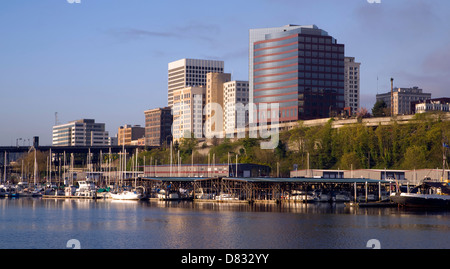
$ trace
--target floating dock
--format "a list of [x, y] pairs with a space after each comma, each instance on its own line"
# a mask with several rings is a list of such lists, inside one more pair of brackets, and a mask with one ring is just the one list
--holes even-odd
[[391, 202], [370, 202], [364, 203], [352, 202], [348, 202], [350, 203], [345, 203], [345, 206], [350, 207], [370, 208], [380, 208], [397, 207], [398, 205], [398, 204]]
[[42, 195], [42, 198], [45, 199], [87, 199], [91, 200], [96, 199], [103, 199], [106, 197], [100, 196], [91, 197], [85, 196], [73, 196], [55, 195]]

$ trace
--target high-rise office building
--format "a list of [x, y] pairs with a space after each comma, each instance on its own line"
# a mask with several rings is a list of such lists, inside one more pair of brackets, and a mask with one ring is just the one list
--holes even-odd
[[105, 131], [105, 123], [95, 123], [95, 119], [82, 119], [80, 120], [72, 121], [66, 124], [59, 125], [53, 126], [52, 143], [53, 146], [103, 146], [108, 145], [108, 132]]
[[344, 85], [345, 107], [350, 107], [353, 113], [357, 112], [360, 107], [360, 75], [361, 77], [360, 67], [361, 63], [356, 62], [354, 57], [345, 57], [345, 81]]
[[145, 111], [145, 145], [148, 146], [160, 147], [165, 145], [168, 146], [172, 140], [172, 133], [171, 129], [173, 120], [171, 108], [165, 107], [161, 108], [152, 109]]
[[[314, 25], [306, 26], [287, 25], [283, 27], [262, 29], [262, 31], [250, 30], [251, 49], [250, 54], [250, 98], [257, 105], [279, 103], [279, 122], [295, 121], [302, 119], [324, 118], [342, 111], [344, 107], [344, 57], [345, 49], [343, 44], [338, 44], [336, 39], [323, 30]], [[275, 111], [259, 109], [249, 117], [254, 119], [257, 115], [258, 120], [270, 121], [274, 116]]]
[[[248, 81], [230, 81], [223, 84], [224, 100], [223, 112], [224, 114], [224, 129], [227, 134], [232, 134], [239, 128], [245, 127], [248, 122], [248, 110], [245, 110], [245, 106], [249, 103], [249, 85]], [[243, 105], [240, 107], [237, 105], [239, 104]], [[240, 108], [243, 111], [239, 111]], [[243, 118], [238, 118], [238, 116]]]
[[168, 106], [171, 107], [173, 106], [173, 91], [181, 89], [186, 87], [195, 86], [206, 86], [206, 74], [211, 72], [220, 73], [224, 73], [224, 62], [215, 60], [187, 59], [180, 59], [182, 60], [175, 61], [168, 64]]
[[202, 138], [203, 134], [203, 121], [204, 123], [203, 108], [205, 105], [205, 94], [206, 90], [204, 86], [199, 86], [195, 87], [187, 87], [174, 91], [173, 96], [174, 98], [172, 111], [173, 115], [173, 140], [176, 141], [182, 138], [190, 138], [192, 134], [196, 138]]
[[249, 31], [249, 90], [250, 88], [249, 95], [249, 102], [253, 104], [253, 75], [254, 61], [253, 63], [254, 57], [254, 42], [265, 40], [267, 34], [277, 33], [291, 30], [300, 28], [303, 26], [293, 25], [289, 24], [284, 26], [267, 28], [251, 29]]
[[[224, 83], [225, 83], [231, 80], [231, 74], [227, 73], [207, 73], [206, 91], [205, 96], [206, 104], [205, 102], [206, 107], [205, 110], [206, 122], [205, 122], [207, 130], [211, 130], [213, 132], [219, 132], [219, 133], [224, 131], [223, 125], [224, 97]], [[222, 114], [220, 117], [215, 117], [216, 113], [213, 109], [213, 107], [207, 106], [209, 104], [215, 104], [221, 108]], [[207, 120], [214, 117], [216, 121]], [[223, 126], [219, 126], [221, 121], [222, 125]]]

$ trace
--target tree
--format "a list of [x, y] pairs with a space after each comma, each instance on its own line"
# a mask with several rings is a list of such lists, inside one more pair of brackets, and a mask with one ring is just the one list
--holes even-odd
[[358, 109], [356, 113], [356, 117], [359, 119], [368, 118], [370, 117], [370, 114], [366, 108], [362, 107], [363, 108]]
[[[14, 168], [16, 172], [20, 172], [22, 168], [22, 160], [23, 162], [24, 167], [23, 165], [25, 175], [24, 176], [28, 178], [32, 178], [34, 173], [35, 158], [34, 160], [35, 152], [33, 151], [32, 151], [27, 154], [23, 155], [16, 163], [15, 167]], [[36, 150], [36, 154], [37, 176], [40, 178], [46, 177], [45, 176], [47, 169], [47, 160], [49, 156], [49, 152], [45, 152], [37, 151]]]
[[376, 102], [372, 110], [372, 115], [375, 117], [384, 117], [389, 116], [390, 113], [389, 113], [387, 105], [383, 100], [380, 100]]
[[277, 156], [278, 160], [281, 160], [286, 157], [286, 153], [287, 153], [285, 144], [280, 140], [279, 140], [278, 144], [274, 151], [275, 151], [275, 156]]
[[348, 152], [350, 153], [345, 153], [341, 158], [339, 168], [340, 169], [348, 170], [353, 169], [362, 169], [361, 160], [356, 152]]
[[406, 150], [406, 151], [402, 165], [402, 168], [410, 170], [415, 169], [419, 169], [426, 168], [427, 164], [426, 155], [426, 151], [425, 147], [421, 147], [414, 145], [410, 147]]

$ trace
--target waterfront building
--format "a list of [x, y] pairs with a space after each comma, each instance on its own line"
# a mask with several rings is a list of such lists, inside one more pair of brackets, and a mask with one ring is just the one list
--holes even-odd
[[138, 144], [138, 140], [144, 137], [145, 135], [145, 128], [140, 126], [141, 125], [133, 125], [135, 126], [129, 125], [123, 125], [125, 126], [120, 126], [118, 130], [118, 144], [119, 146], [124, 145], [134, 145]]
[[[206, 75], [207, 80], [206, 85], [205, 102], [206, 100], [205, 115], [205, 120], [206, 128], [220, 137], [224, 130], [223, 126], [224, 90], [224, 83], [225, 83], [231, 80], [231, 74], [227, 73], [215, 73], [211, 72]], [[219, 111], [214, 111], [219, 108], [222, 111], [222, 115], [216, 115], [219, 117], [215, 117], [216, 113], [219, 113]], [[216, 104], [218, 107], [215, 109], [207, 104]]]
[[183, 138], [190, 138], [193, 133], [195, 138], [202, 138], [203, 134], [203, 124], [204, 122], [203, 109], [205, 105], [205, 98], [206, 88], [203, 86], [197, 86], [195, 87], [188, 87], [177, 90], [173, 92], [173, 106], [172, 110], [173, 120], [173, 140], [177, 141]]
[[344, 79], [345, 77], [344, 86], [344, 90], [345, 108], [350, 107], [353, 114], [358, 111], [360, 107], [360, 75], [361, 77], [360, 67], [361, 63], [356, 62], [354, 57], [346, 57], [344, 62], [345, 66], [344, 71]]
[[162, 165], [148, 165], [144, 167], [144, 177], [178, 177], [182, 178], [187, 177], [203, 178], [214, 177], [239, 177], [243, 178], [256, 177], [265, 177], [270, 175], [271, 169], [269, 166], [254, 164], [231, 163], [229, 164], [216, 164], [213, 163], [209, 164], [184, 164]]
[[172, 108], [173, 104], [173, 95], [174, 91], [184, 88], [192, 86], [206, 86], [206, 74], [211, 72], [218, 73], [224, 73], [224, 62], [215, 60], [189, 59], [181, 59], [176, 61], [175, 61], [168, 64], [168, 106]]
[[108, 145], [109, 142], [108, 133], [105, 129], [105, 123], [95, 123], [95, 119], [79, 119], [81, 120], [72, 121], [66, 124], [57, 125], [53, 127], [52, 138], [52, 146], [103, 146]]
[[173, 120], [171, 107], [165, 107], [163, 108], [158, 108], [152, 109], [145, 111], [145, 146], [160, 147], [165, 145], [169, 145], [172, 140], [172, 129], [171, 131]]
[[[412, 114], [413, 110], [411, 108], [411, 102], [419, 101], [423, 101], [431, 98], [431, 93], [424, 93], [423, 90], [417, 87], [410, 88], [393, 88], [393, 116], [400, 115], [405, 115]], [[384, 101], [389, 109], [391, 106], [391, 92], [381, 94], [377, 94], [376, 97], [377, 102], [380, 101]]]
[[434, 99], [428, 99], [423, 101], [419, 101], [411, 102], [411, 106], [412, 114], [420, 113], [424, 113], [432, 111], [436, 111], [449, 112], [450, 110], [450, 98], [438, 98]]
[[249, 81], [231, 81], [223, 84], [224, 106], [223, 104], [224, 112], [224, 128], [227, 135], [235, 133], [236, 129], [244, 127], [248, 124], [248, 118], [249, 114], [247, 109], [245, 112], [243, 122], [238, 122], [238, 114], [237, 110], [238, 108], [237, 104], [242, 104], [241, 108], [247, 106], [249, 102]]
[[344, 97], [344, 60], [345, 46], [339, 42], [325, 31], [314, 25], [306, 26], [287, 25], [283, 27], [267, 29], [259, 31], [250, 30], [250, 38], [251, 42], [250, 57], [250, 99], [255, 105], [266, 104], [279, 104], [279, 117], [274, 116], [270, 110], [259, 109], [251, 116], [250, 123], [254, 119], [270, 122], [272, 118], [279, 118], [279, 122], [285, 122], [319, 118], [324, 118], [338, 114], [344, 109], [345, 102]]
[[301, 170], [294, 170], [290, 172], [290, 177], [293, 178], [304, 177], [308, 178], [329, 179], [355, 179], [386, 180], [390, 180], [404, 185], [409, 184], [412, 186], [421, 184], [425, 178], [429, 178], [433, 181], [444, 181], [450, 178], [450, 170], [434, 169], [397, 170], [379, 169], [366, 169], [344, 170], [333, 170], [311, 169], [305, 169]]

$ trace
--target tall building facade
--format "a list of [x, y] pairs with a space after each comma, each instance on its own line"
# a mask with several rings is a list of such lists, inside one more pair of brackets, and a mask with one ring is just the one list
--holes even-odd
[[172, 112], [170, 107], [160, 108], [152, 109], [145, 111], [145, 146], [158, 147], [165, 146], [169, 145], [172, 140], [172, 125], [173, 121]]
[[204, 123], [203, 109], [205, 105], [205, 96], [206, 88], [203, 86], [197, 86], [195, 87], [187, 87], [174, 91], [173, 96], [174, 101], [172, 110], [173, 118], [173, 140], [178, 141], [182, 138], [190, 138], [193, 133], [195, 138], [201, 138], [203, 135], [203, 121]]
[[[411, 103], [417, 101], [423, 101], [431, 98], [431, 93], [424, 93], [423, 90], [417, 87], [407, 88], [397, 88], [397, 87], [393, 89], [393, 115], [399, 115], [412, 114]], [[376, 97], [377, 102], [381, 100], [385, 102], [388, 107], [391, 107], [391, 92], [381, 94], [377, 94]]]
[[[249, 111], [245, 109], [249, 102], [249, 81], [231, 81], [223, 84], [224, 104], [224, 111], [223, 109], [224, 117], [224, 127], [226, 134], [233, 134], [237, 128], [241, 128], [246, 126], [248, 122]], [[238, 114], [240, 112], [239, 117], [244, 117], [239, 119], [238, 118]], [[241, 103], [241, 107], [237, 106]]]
[[173, 97], [173, 92], [177, 90], [192, 86], [206, 86], [206, 74], [211, 72], [218, 73], [224, 73], [224, 62], [215, 60], [187, 59], [181, 59], [176, 61], [175, 61], [168, 64], [168, 106], [172, 107], [174, 102]]
[[[301, 28], [303, 26], [293, 25], [289, 24], [284, 26], [267, 28], [251, 29], [249, 31], [249, 90], [250, 88], [249, 95], [249, 103], [254, 103], [253, 96], [253, 79], [254, 71], [253, 73], [254, 65], [254, 42], [265, 40], [267, 34], [271, 34], [283, 32], [287, 31]], [[250, 116], [252, 119], [252, 112]]]
[[361, 74], [360, 69], [361, 63], [356, 62], [354, 57], [345, 57], [345, 76], [344, 91], [345, 107], [350, 107], [353, 113], [357, 112], [360, 107], [360, 78]]
[[[253, 42], [253, 63], [250, 90], [253, 94], [253, 101], [258, 107], [262, 104], [279, 104], [279, 122], [296, 121], [300, 119], [326, 118], [333, 114], [340, 113], [344, 108], [345, 103], [344, 96], [344, 60], [345, 48], [343, 44], [338, 44], [336, 39], [323, 30], [314, 25], [310, 26], [296, 26], [288, 25], [264, 36], [262, 40]], [[272, 118], [276, 118], [273, 111], [258, 108], [256, 113], [253, 113], [253, 118], [257, 117], [258, 121], [268, 121]]]
[[66, 124], [59, 125], [53, 126], [52, 139], [52, 146], [103, 146], [108, 145], [109, 141], [108, 137], [108, 133], [105, 129], [105, 123], [95, 123], [95, 119], [82, 119], [80, 120], [72, 121]]
[[140, 143], [136, 141], [143, 138], [145, 135], [145, 128], [140, 126], [141, 125], [133, 125], [135, 126], [129, 125], [123, 125], [125, 126], [120, 126], [118, 130], [118, 144], [119, 146], [124, 145], [131, 145]]
[[[206, 126], [207, 130], [211, 130], [213, 132], [222, 132], [223, 134], [224, 128], [223, 122], [224, 100], [224, 83], [231, 81], [231, 74], [227, 73], [211, 73], [213, 72], [207, 74], [206, 90], [206, 109], [205, 107], [206, 113]], [[216, 121], [214, 122], [207, 120], [214, 117], [216, 112], [209, 107], [208, 104], [217, 104], [222, 111], [222, 115], [219, 117], [215, 117]], [[219, 126], [222, 120], [222, 126]]]

